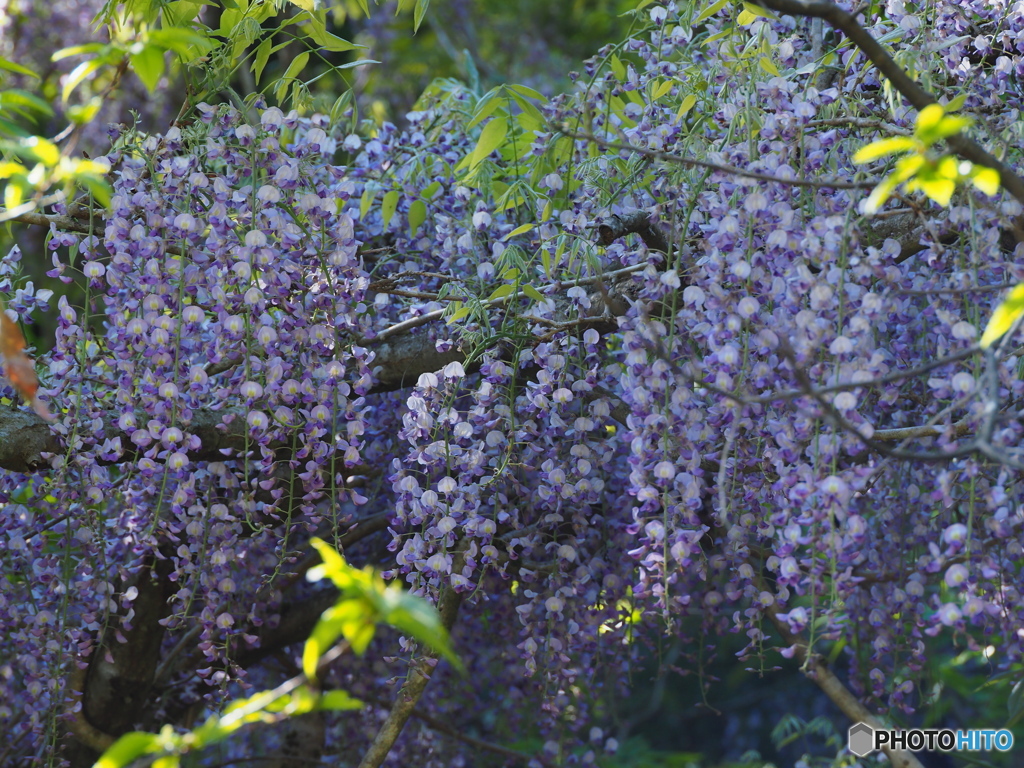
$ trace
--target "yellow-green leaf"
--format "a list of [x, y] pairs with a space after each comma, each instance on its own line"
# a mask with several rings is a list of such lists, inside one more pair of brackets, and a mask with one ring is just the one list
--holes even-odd
[[870, 162], [881, 157], [899, 152], [909, 151], [918, 147], [918, 142], [910, 137], [891, 137], [873, 142], [859, 149], [852, 158], [853, 162], [859, 164]]
[[696, 95], [691, 93], [684, 98], [677, 113], [677, 119], [682, 119], [693, 107], [697, 101]]
[[762, 69], [768, 73], [776, 77], [780, 76], [780, 71], [771, 59], [766, 56], [762, 56], [759, 60], [759, 64]]
[[745, 10], [757, 17], [761, 17], [774, 20], [778, 18], [774, 13], [762, 7], [750, 2], [743, 2]]
[[867, 200], [864, 207], [865, 213], [871, 214], [876, 213], [889, 197], [899, 182], [893, 175], [889, 175], [882, 180], [875, 188]]
[[256, 53], [251, 69], [253, 73], [255, 83], [258, 84], [261, 78], [262, 74], [271, 54], [273, 41], [271, 37], [267, 37], [257, 48]]
[[1013, 325], [1024, 313], [1024, 282], [1014, 287], [1006, 298], [995, 310], [980, 340], [980, 346], [984, 349], [988, 348], [1010, 329]]
[[332, 690], [323, 693], [317, 702], [316, 709], [322, 710], [345, 711], [359, 709], [363, 707], [363, 702], [351, 696], [348, 692], [341, 690]]
[[928, 131], [937, 126], [944, 114], [944, 108], [940, 105], [936, 103], [929, 105], [920, 111], [915, 122], [915, 134], [919, 135]]
[[155, 45], [145, 44], [139, 51], [130, 55], [130, 60], [134, 70], [150, 94], [154, 93], [164, 72], [165, 63], [164, 58], [164, 49]]
[[60, 157], [60, 151], [56, 145], [49, 141], [39, 136], [33, 136], [22, 141], [22, 146], [27, 150], [29, 155], [40, 162], [48, 166], [55, 166]]
[[540, 302], [547, 300], [536, 288], [528, 284], [523, 286], [522, 289], [525, 295], [534, 300]]
[[507, 297], [513, 293], [515, 289], [514, 284], [505, 284], [500, 286], [490, 295], [489, 300], [495, 300]]
[[376, 195], [377, 189], [374, 185], [368, 184], [364, 190], [360, 202], [360, 218], [365, 219]]
[[142, 756], [151, 752], [156, 748], [158, 738], [156, 734], [137, 732], [132, 732], [120, 736], [103, 754], [95, 764], [93, 768], [123, 768]]
[[423, 200], [417, 199], [410, 204], [408, 215], [409, 228], [410, 236], [414, 235], [417, 230], [420, 226], [425, 221], [427, 212], [426, 206]]
[[729, 4], [730, 0], [718, 0], [703, 11], [694, 19], [693, 24], [694, 26], [698, 25], [720, 11]]
[[622, 81], [626, 80], [627, 74], [626, 68], [616, 54], [613, 54], [609, 62], [613, 73], [618, 80]]
[[1000, 174], [994, 169], [975, 166], [970, 177], [972, 184], [987, 195], [991, 196], [995, 195], [998, 191], [1000, 183]]
[[429, 7], [429, 0], [416, 0], [416, 4], [414, 10], [414, 34], [418, 32], [422, 22]]
[[477, 166], [505, 141], [507, 133], [507, 120], [503, 117], [495, 117], [483, 129], [474, 149], [460, 164], [460, 169], [465, 166], [471, 171]]
[[387, 227], [396, 210], [399, 199], [399, 193], [396, 189], [386, 193], [382, 201], [382, 205], [381, 210], [383, 222], [383, 227]]
[[82, 83], [87, 77], [101, 67], [104, 63], [99, 59], [89, 59], [79, 64], [68, 76], [62, 89], [62, 101], [66, 103], [70, 95], [78, 85]]
[[908, 184], [908, 188], [911, 192], [915, 187], [920, 189], [927, 196], [943, 206], [948, 206], [955, 188], [955, 181], [936, 174], [927, 176], [918, 176], [912, 183]]
[[0, 69], [2, 69], [39, 79], [39, 75], [32, 70], [3, 57], [0, 57]]
[[672, 80], [666, 80], [659, 83], [654, 89], [651, 97], [652, 101], [656, 101], [671, 91], [674, 84]]
[[527, 223], [514, 229], [501, 239], [506, 241], [512, 238], [530, 231], [536, 226], [532, 223]]

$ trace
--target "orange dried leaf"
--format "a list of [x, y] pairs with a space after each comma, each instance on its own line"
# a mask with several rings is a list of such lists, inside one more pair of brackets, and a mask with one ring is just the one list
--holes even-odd
[[42, 418], [49, 420], [54, 418], [37, 396], [39, 385], [33, 361], [25, 354], [26, 342], [18, 325], [10, 319], [0, 301], [0, 352], [4, 359], [4, 370], [7, 378], [16, 389]]

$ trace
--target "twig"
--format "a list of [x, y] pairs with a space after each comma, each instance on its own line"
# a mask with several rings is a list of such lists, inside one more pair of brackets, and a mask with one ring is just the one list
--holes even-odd
[[835, 179], [824, 179], [816, 180], [799, 177], [793, 178], [785, 178], [734, 166], [689, 158], [658, 150], [654, 150], [630, 144], [609, 141], [588, 133], [572, 131], [564, 126], [554, 128], [567, 137], [591, 142], [605, 148], [632, 152], [654, 159], [690, 167], [697, 167], [753, 179], [792, 186], [813, 187], [836, 189], [872, 189], [877, 185], [877, 181], [854, 182]]

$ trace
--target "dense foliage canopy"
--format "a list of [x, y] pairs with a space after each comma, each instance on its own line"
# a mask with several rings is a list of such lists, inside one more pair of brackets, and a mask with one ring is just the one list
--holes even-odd
[[[50, 120], [15, 67], [2, 101], [6, 146], [31, 172], [6, 171], [8, 220], [49, 228], [47, 255], [11, 250], [0, 263], [0, 286], [19, 321], [54, 312], [56, 343], [36, 355], [41, 397], [54, 422], [23, 409], [12, 387], [0, 416], [0, 764], [89, 765], [118, 735], [133, 729], [185, 728], [249, 686], [269, 688], [296, 673], [303, 640], [336, 593], [300, 578], [318, 561], [313, 535], [441, 605], [466, 676], [396, 634], [380, 636], [364, 656], [340, 655], [323, 678], [367, 703], [360, 711], [309, 715], [235, 739], [196, 765], [271, 754], [280, 766], [331, 756], [334, 765], [463, 765], [533, 760], [535, 765], [614, 764], [632, 666], [641, 655], [715, 685], [705, 671], [730, 633], [752, 673], [805, 674], [851, 719], [905, 721], [939, 702], [934, 662], [963, 649], [1007, 689], [1020, 679], [1024, 638], [1024, 504], [1019, 336], [977, 344], [1002, 290], [1024, 279], [1020, 256], [1024, 8], [999, 0], [868, 3], [853, 14], [830, 2], [646, 2], [620, 19], [623, 38], [580, 65], [567, 93], [549, 98], [531, 87], [438, 80], [395, 122], [362, 120], [351, 93], [325, 103], [307, 71], [334, 73], [352, 49], [317, 4], [227, 3], [215, 13], [189, 1], [109, 5], [107, 48], [74, 51], [96, 67], [57, 76], [74, 127], [48, 145], [17, 126]], [[130, 68], [157, 93], [140, 125], [123, 113], [96, 165], [71, 166], [78, 141], [102, 145], [92, 107], [118, 103], [117, 81]], [[86, 12], [71, 3], [21, 9], [8, 28]], [[271, 51], [292, 63], [259, 87]], [[44, 257], [55, 291], [25, 280]], [[921, 766], [914, 755], [892, 753], [894, 765]], [[69, 181], [83, 182], [89, 194], [63, 195]], [[835, 748], [825, 765], [856, 764]]]

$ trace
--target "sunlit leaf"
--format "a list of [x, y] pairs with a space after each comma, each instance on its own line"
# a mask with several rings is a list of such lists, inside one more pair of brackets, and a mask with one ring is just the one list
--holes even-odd
[[39, 79], [39, 75], [30, 69], [1, 56], [0, 59], [0, 68], [9, 71]]
[[348, 692], [341, 690], [333, 690], [322, 693], [316, 707], [319, 710], [346, 711], [359, 709], [364, 706], [362, 701], [351, 696]]
[[393, 190], [386, 193], [382, 201], [381, 212], [384, 227], [386, 228], [390, 222], [396, 210], [400, 195], [397, 190]]
[[489, 297], [489, 300], [495, 300], [507, 297], [513, 293], [515, 289], [514, 284], [504, 284], [495, 289]]
[[123, 768], [144, 755], [152, 752], [157, 745], [158, 738], [156, 734], [137, 732], [131, 732], [121, 736], [104, 752], [94, 765], [94, 768]]
[[422, 22], [429, 7], [430, 0], [416, 0], [416, 3], [414, 11], [414, 33], [418, 32]]
[[1024, 313], [1024, 282], [1014, 287], [1004, 301], [997, 306], [981, 338], [980, 345], [983, 350], [990, 347], [1011, 328], [1014, 324]]
[[164, 57], [165, 53], [164, 49], [155, 45], [144, 45], [139, 51], [130, 55], [130, 60], [134, 70], [147, 89], [151, 94], [155, 91], [164, 72], [165, 64]]
[[474, 149], [460, 164], [459, 168], [466, 167], [471, 171], [504, 142], [507, 134], [507, 120], [503, 117], [496, 117], [485, 125]]
[[873, 142], [861, 148], [853, 155], [852, 162], [859, 164], [867, 163], [882, 157], [899, 152], [903, 152], [915, 149], [919, 146], [918, 142], [910, 137], [891, 137]]
[[417, 199], [410, 204], [407, 218], [408, 218], [410, 236], [414, 235], [426, 218], [427, 212], [426, 205], [422, 199]]
[[694, 19], [693, 24], [695, 26], [700, 24], [717, 13], [730, 4], [730, 0], [718, 0], [703, 11]]
[[970, 179], [974, 186], [987, 195], [992, 196], [997, 193], [1000, 185], [1000, 174], [995, 169], [975, 166], [971, 174]]
[[85, 61], [75, 67], [65, 80], [62, 90], [62, 101], [66, 103], [74, 89], [93, 73], [103, 66], [103, 60], [96, 58]]
[[937, 175], [921, 176], [914, 180], [912, 185], [908, 184], [909, 191], [913, 191], [914, 187], [920, 189], [923, 193], [936, 202], [943, 206], [948, 206], [955, 189], [955, 181]]

